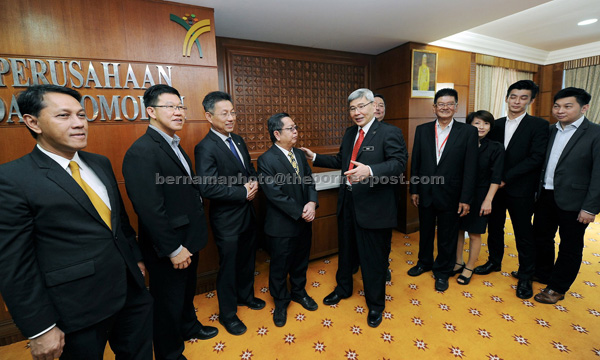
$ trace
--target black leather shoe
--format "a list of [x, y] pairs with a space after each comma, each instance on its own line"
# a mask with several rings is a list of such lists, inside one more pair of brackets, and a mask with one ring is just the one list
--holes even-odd
[[233, 335], [240, 335], [244, 334], [247, 330], [247, 328], [241, 320], [236, 316], [235, 315], [233, 319], [227, 320], [219, 319], [220, 324], [223, 325], [228, 332]]
[[392, 280], [391, 272], [392, 271], [388, 268], [386, 276], [386, 282], [388, 282]]
[[368, 312], [367, 322], [370, 327], [371, 327], [375, 328], [379, 326], [382, 321], [382, 312], [372, 310]]
[[282, 327], [286, 324], [287, 316], [287, 309], [283, 307], [279, 308], [276, 307], [274, 311], [273, 318], [274, 324], [278, 327]]
[[436, 278], [435, 283], [435, 289], [436, 291], [440, 291], [442, 292], [447, 290], [449, 286], [449, 284], [448, 279], [438, 278]]
[[530, 280], [523, 280], [519, 279], [517, 286], [516, 293], [517, 297], [523, 299], [528, 299], [532, 297], [533, 296], [532, 281]]
[[240, 302], [239, 301], [238, 306], [246, 306], [251, 309], [254, 310], [259, 310], [265, 307], [266, 303], [261, 299], [255, 297], [251, 300], [247, 302]]
[[432, 270], [427, 268], [426, 268], [420, 264], [419, 263], [407, 271], [408, 275], [413, 277], [418, 276], [424, 273], [425, 272]]
[[335, 291], [328, 295], [323, 299], [323, 303], [326, 305], [333, 305], [337, 304], [343, 299], [344, 299], [348, 297], [342, 297], [335, 293]]
[[501, 265], [498, 265], [488, 260], [486, 263], [480, 266], [475, 267], [474, 271], [474, 274], [482, 275], [486, 275], [491, 273], [492, 272], [496, 272], [501, 271]]
[[317, 310], [318, 306], [318, 304], [311, 297], [307, 295], [307, 296], [300, 298], [296, 297], [292, 297], [292, 301], [296, 302], [303, 306], [306, 310], [313, 311]]
[[218, 330], [216, 327], [208, 326], [201, 326], [201, 328], [197, 333], [193, 334], [186, 339], [187, 340], [193, 339], [206, 340], [214, 337], [218, 334]]
[[[548, 285], [548, 281], [542, 279], [537, 276], [534, 275], [531, 280], [537, 282]], [[518, 271], [512, 271], [511, 274], [513, 277], [519, 279], [519, 275]]]

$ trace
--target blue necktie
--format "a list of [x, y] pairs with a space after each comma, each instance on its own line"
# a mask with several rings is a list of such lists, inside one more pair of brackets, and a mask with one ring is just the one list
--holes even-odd
[[244, 165], [234, 145], [231, 137], [227, 138], [227, 140], [229, 147], [233, 154], [236, 158], [242, 165], [242, 166], [245, 169]]

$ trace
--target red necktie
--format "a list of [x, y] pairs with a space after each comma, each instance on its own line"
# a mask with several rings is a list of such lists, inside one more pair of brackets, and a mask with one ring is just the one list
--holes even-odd
[[[357, 157], [358, 152], [362, 143], [364, 139], [364, 132], [362, 128], [359, 131], [359, 136], [354, 146], [351, 157], [351, 161], [355, 161]], [[349, 170], [352, 170], [355, 165], [351, 162], [349, 166]]]

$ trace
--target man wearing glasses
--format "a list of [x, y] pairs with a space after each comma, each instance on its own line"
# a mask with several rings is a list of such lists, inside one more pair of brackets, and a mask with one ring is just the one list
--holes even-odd
[[376, 327], [381, 323], [382, 313], [385, 308], [385, 286], [392, 230], [397, 224], [397, 207], [395, 193], [398, 179], [404, 170], [407, 159], [406, 145], [400, 128], [375, 120], [374, 94], [368, 89], [358, 89], [348, 96], [348, 103], [350, 116], [356, 125], [347, 128], [337, 155], [326, 155], [316, 154], [307, 148], [301, 148], [312, 162], [314, 166], [341, 169], [344, 180], [340, 186], [337, 211], [339, 252], [338, 268], [336, 276], [337, 285], [334, 291], [323, 299], [324, 305], [333, 305], [351, 296], [353, 291], [352, 268], [352, 258], [357, 255], [363, 277], [366, 302], [369, 309], [367, 320], [369, 326]]
[[[468, 215], [475, 188], [478, 154], [478, 133], [476, 127], [453, 120], [458, 104], [458, 94], [456, 90], [446, 88], [438, 91], [434, 96], [433, 113], [437, 116], [436, 120], [420, 125], [416, 128], [411, 163], [410, 186], [411, 200], [414, 206], [418, 208], [420, 233], [418, 263], [407, 272], [411, 276], [418, 276], [427, 271], [433, 270], [436, 291], [444, 291], [448, 289], [448, 279], [453, 273], [453, 266], [455, 262], [458, 233], [459, 217]], [[437, 258], [433, 258], [435, 231], [437, 224]], [[433, 180], [443, 178], [441, 183]]]
[[236, 116], [230, 95], [216, 90], [206, 95], [202, 103], [205, 110], [205, 116], [211, 124], [211, 130], [195, 148], [196, 171], [201, 178], [201, 194], [210, 201], [210, 209], [209, 213], [211, 226], [219, 254], [219, 271], [217, 279], [217, 291], [219, 306], [219, 321], [230, 334], [240, 335], [246, 332], [247, 328], [237, 316], [237, 305], [246, 306], [254, 310], [261, 310], [265, 305], [265, 301], [254, 297], [254, 288], [256, 216], [252, 201], [258, 190], [255, 171], [246, 145], [242, 137], [234, 133], [236, 121]]
[[[269, 239], [271, 258], [269, 276], [269, 288], [275, 303], [273, 318], [275, 326], [281, 327], [285, 325], [287, 317], [287, 308], [291, 300], [297, 302], [307, 310], [314, 311], [318, 308], [317, 304], [308, 294], [305, 289], [307, 281], [306, 276], [310, 253], [312, 233], [312, 223], [318, 203], [316, 189], [311, 177], [312, 171], [301, 150], [294, 147], [298, 139], [298, 128], [287, 113], [277, 113], [268, 119], [268, 129], [273, 146], [258, 158], [258, 169], [264, 181], [260, 184], [267, 200], [264, 230]], [[289, 274], [290, 291], [286, 283]]]
[[207, 229], [200, 190], [192, 181], [194, 175], [190, 159], [179, 144], [180, 139], [175, 133], [183, 128], [185, 121], [185, 107], [177, 90], [164, 84], [149, 87], [144, 94], [144, 101], [150, 121], [146, 134], [136, 140], [126, 153], [123, 163], [123, 174], [128, 195], [138, 216], [140, 248], [149, 274], [150, 293], [154, 296], [154, 350], [156, 359], [183, 359], [184, 341], [190, 339], [208, 339], [217, 335], [218, 331], [215, 327], [204, 326], [197, 320], [193, 300], [195, 293], [199, 250], [205, 246], [207, 241]]

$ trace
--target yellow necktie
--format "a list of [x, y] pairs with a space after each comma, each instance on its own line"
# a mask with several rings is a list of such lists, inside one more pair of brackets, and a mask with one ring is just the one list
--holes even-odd
[[97, 211], [100, 216], [108, 226], [112, 229], [111, 222], [111, 211], [98, 195], [81, 177], [79, 167], [75, 161], [71, 161], [68, 166], [71, 170], [73, 178], [81, 187], [88, 196], [94, 207]]
[[292, 166], [297, 174], [298, 176], [299, 174], [299, 169], [295, 159], [293, 155], [293, 152], [290, 150], [288, 154], [289, 158], [290, 161]]

